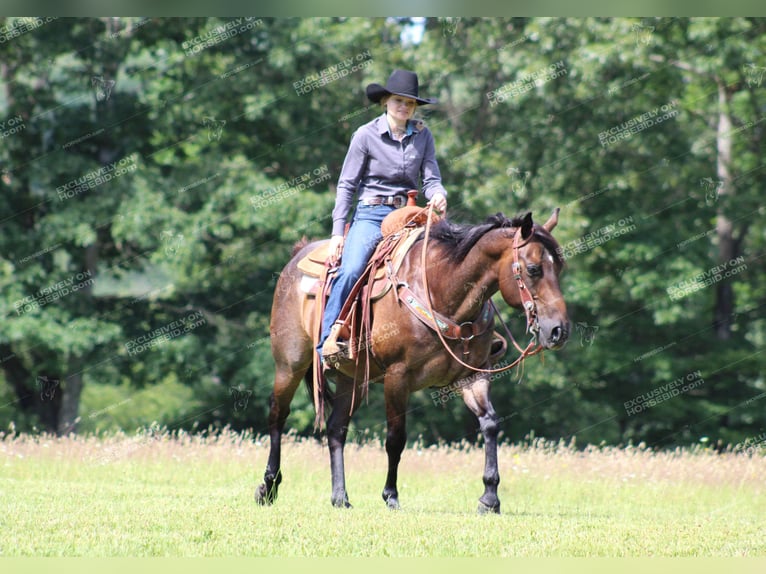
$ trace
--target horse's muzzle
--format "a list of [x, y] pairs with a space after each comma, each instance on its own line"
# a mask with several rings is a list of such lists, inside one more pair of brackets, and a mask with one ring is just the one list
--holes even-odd
[[539, 324], [538, 342], [545, 348], [553, 350], [558, 349], [564, 346], [569, 338], [570, 328], [569, 321], [542, 320]]

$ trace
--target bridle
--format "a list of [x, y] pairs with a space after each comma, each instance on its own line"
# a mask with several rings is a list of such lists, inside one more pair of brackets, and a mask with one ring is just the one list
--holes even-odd
[[[518, 343], [505, 322], [500, 318], [506, 334], [509, 336], [515, 348], [520, 352], [520, 356], [510, 364], [499, 368], [491, 369], [485, 369], [473, 366], [463, 361], [452, 351], [441, 332], [437, 324], [433, 326], [443, 346], [455, 361], [472, 371], [491, 374], [507, 371], [521, 364], [527, 357], [535, 355], [544, 350], [538, 342], [539, 324], [535, 297], [531, 294], [523, 281], [519, 259], [519, 250], [530, 242], [532, 235], [522, 241], [520, 228], [517, 228], [514, 235], [512, 271], [518, 287], [527, 322], [527, 332], [532, 334], [532, 338], [526, 348], [522, 348]], [[433, 204], [428, 204], [428, 213], [421, 257], [422, 278], [426, 295], [425, 299], [431, 316], [435, 316], [427, 281], [426, 264], [427, 247], [432, 221]], [[490, 300], [492, 307], [498, 317], [500, 316], [495, 304]]]

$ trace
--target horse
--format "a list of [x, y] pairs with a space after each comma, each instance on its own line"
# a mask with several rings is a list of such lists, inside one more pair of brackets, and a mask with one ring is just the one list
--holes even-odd
[[[432, 226], [430, 234], [414, 243], [398, 271], [398, 285], [372, 304], [371, 332], [367, 344], [373, 358], [367, 362], [372, 383], [383, 383], [387, 424], [385, 447], [388, 459], [388, 469], [382, 496], [389, 509], [400, 508], [397, 486], [398, 465], [406, 443], [406, 413], [410, 394], [429, 387], [445, 387], [459, 381], [465, 405], [477, 418], [485, 443], [484, 491], [479, 500], [479, 512], [499, 513], [497, 443], [500, 420], [490, 400], [489, 362], [495, 337], [492, 327], [479, 333], [470, 332], [470, 327], [497, 291], [510, 307], [535, 313], [533, 332], [541, 349], [560, 349], [570, 335], [570, 323], [558, 280], [564, 264], [560, 247], [551, 233], [558, 221], [558, 208], [542, 226], [533, 222], [531, 213], [511, 220], [499, 212], [480, 224], [457, 224], [445, 219]], [[312, 342], [311, 329], [300, 311], [305, 297], [299, 286], [301, 275], [296, 264], [321, 242], [314, 242], [297, 249], [277, 281], [273, 302], [270, 329], [275, 375], [268, 419], [270, 448], [263, 482], [255, 490], [255, 500], [262, 505], [274, 504], [283, 477], [280, 454], [281, 438], [292, 399], [303, 378], [314, 400], [313, 361], [319, 359]], [[350, 507], [345, 478], [343, 453], [349, 422], [359, 406], [367, 381], [337, 371], [334, 375], [335, 388], [325, 430], [331, 458], [331, 503], [337, 507]], [[451, 343], [403, 307], [396, 291], [403, 285], [426, 298], [431, 307], [467, 331], [465, 336]]]

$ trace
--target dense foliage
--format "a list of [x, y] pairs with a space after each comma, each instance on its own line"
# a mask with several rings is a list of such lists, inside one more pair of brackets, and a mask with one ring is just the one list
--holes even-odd
[[[268, 329], [272, 292], [297, 239], [328, 236], [335, 183], [352, 131], [381, 111], [365, 99], [365, 85], [383, 81], [396, 66], [417, 70], [423, 93], [441, 102], [419, 111], [434, 133], [452, 220], [475, 223], [498, 210], [510, 215], [531, 211], [542, 221], [556, 205], [563, 208], [556, 234], [568, 264], [561, 281], [574, 325], [570, 345], [493, 382], [493, 396], [507, 439], [518, 441], [528, 435], [609, 444], [642, 441], [659, 446], [704, 442], [740, 445], [762, 441], [766, 424], [764, 366], [764, 223], [766, 84], [766, 20], [754, 18], [429, 19], [419, 23], [404, 19], [117, 18], [6, 19], [0, 23], [0, 166], [0, 311], [0, 429], [91, 432], [158, 424], [185, 430], [227, 425], [263, 433], [272, 373]], [[410, 433], [427, 441], [475, 439], [478, 427], [460, 400], [436, 400], [426, 391], [411, 398]], [[384, 425], [381, 391], [375, 386], [353, 423], [359, 432], [381, 432]], [[307, 395], [299, 391], [289, 425], [310, 434], [312, 411]], [[518, 331], [519, 315], [504, 312]]]

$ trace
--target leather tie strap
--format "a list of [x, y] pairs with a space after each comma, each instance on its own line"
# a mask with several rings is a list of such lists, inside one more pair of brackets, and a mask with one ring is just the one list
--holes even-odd
[[399, 298], [412, 313], [427, 326], [434, 330], [438, 327], [443, 336], [448, 339], [464, 341], [464, 355], [469, 355], [468, 342], [484, 333], [494, 325], [495, 312], [494, 307], [489, 300], [485, 303], [476, 319], [459, 324], [447, 317], [437, 312], [431, 313], [426, 306], [406, 284], [399, 284]]

